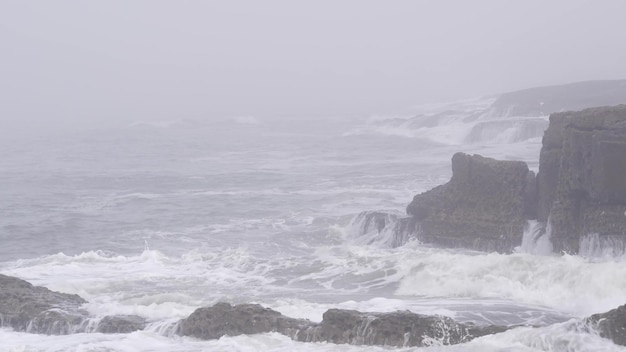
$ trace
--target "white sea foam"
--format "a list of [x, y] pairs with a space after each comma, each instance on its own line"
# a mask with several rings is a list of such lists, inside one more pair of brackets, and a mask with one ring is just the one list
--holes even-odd
[[403, 295], [438, 297], [484, 297], [503, 298], [518, 302], [543, 305], [581, 316], [612, 309], [626, 301], [626, 267], [623, 262], [614, 260], [593, 261], [577, 256], [538, 256], [527, 254], [502, 255], [495, 253], [474, 255], [451, 253], [439, 250], [427, 250], [403, 256], [402, 277], [397, 293]]
[[507, 144], [525, 141], [541, 137], [548, 124], [547, 116], [537, 117], [512, 116], [506, 112], [497, 112], [489, 107], [495, 101], [494, 97], [461, 101], [454, 103], [425, 106], [419, 108], [414, 116], [381, 117], [377, 116], [370, 119], [363, 125], [354, 128], [344, 133], [344, 136], [365, 135], [380, 135], [423, 139], [438, 143], [450, 145], [473, 144]]
[[549, 255], [553, 254], [553, 246], [551, 242], [551, 226], [549, 222], [546, 227], [538, 221], [534, 220], [529, 220], [526, 225], [523, 233], [522, 244], [516, 248], [516, 252], [540, 255]]

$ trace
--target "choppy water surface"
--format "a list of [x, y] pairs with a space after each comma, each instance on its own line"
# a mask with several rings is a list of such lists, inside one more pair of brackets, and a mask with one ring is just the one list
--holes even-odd
[[223, 301], [234, 303], [260, 303], [288, 315], [319, 321], [324, 310], [334, 307], [371, 311], [409, 310], [419, 313], [448, 315], [465, 322], [533, 325], [482, 338], [460, 346], [422, 348], [426, 351], [566, 351], [619, 350], [617, 346], [577, 328], [574, 319], [626, 304], [626, 268], [620, 257], [591, 258], [530, 254], [526, 247], [511, 255], [431, 248], [415, 242], [391, 249], [381, 241], [366, 241], [357, 234], [351, 222], [360, 211], [377, 210], [402, 213], [414, 195], [449, 180], [451, 157], [455, 151], [474, 152], [493, 157], [524, 160], [536, 169], [540, 144], [538, 137], [520, 141], [512, 126], [505, 126], [498, 138], [464, 144], [457, 138], [469, 129], [458, 121], [450, 122], [448, 141], [441, 125], [433, 129], [434, 140], [424, 128], [396, 132], [408, 124], [393, 123], [393, 134], [382, 121], [318, 120], [265, 121], [245, 120], [215, 122], [177, 121], [123, 125], [105, 128], [83, 128], [60, 132], [6, 134], [0, 143], [0, 271], [61, 292], [77, 293], [89, 301], [86, 307], [95, 317], [111, 314], [137, 314], [150, 320], [148, 329], [130, 334], [50, 336], [23, 334], [0, 328], [0, 350], [15, 351], [297, 351], [383, 351], [382, 347], [345, 346], [294, 342], [280, 334], [228, 337], [215, 341], [203, 341], [171, 335], [172, 324], [197, 308]]

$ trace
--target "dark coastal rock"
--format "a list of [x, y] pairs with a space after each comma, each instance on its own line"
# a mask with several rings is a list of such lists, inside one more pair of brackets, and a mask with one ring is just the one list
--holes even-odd
[[97, 325], [96, 332], [103, 333], [128, 333], [144, 329], [146, 325], [146, 322], [144, 318], [134, 315], [117, 315], [115, 316], [107, 316], [100, 320], [100, 321]]
[[586, 319], [586, 322], [601, 336], [611, 340], [618, 345], [626, 346], [626, 305], [622, 305], [622, 306], [604, 313], [596, 314]]
[[77, 332], [81, 328], [87, 313], [79, 307], [87, 301], [78, 296], [51, 291], [43, 287], [37, 287], [21, 279], [0, 274], [0, 324], [12, 328], [17, 331], [48, 334], [67, 334]]
[[412, 313], [408, 311], [400, 311], [388, 313], [364, 313], [352, 310], [331, 309], [324, 313], [322, 322], [311, 326], [298, 332], [294, 339], [306, 342], [328, 342], [342, 344], [393, 346], [397, 347], [408, 346], [427, 346], [433, 344], [451, 345], [466, 342], [480, 336], [505, 331], [507, 327], [479, 327], [467, 324], [461, 324], [448, 317], [440, 316], [429, 316]]
[[581, 252], [581, 243], [589, 234], [598, 237], [600, 242], [610, 237], [613, 242], [620, 238], [624, 241], [626, 237], [626, 104], [613, 107], [592, 108], [578, 112], [570, 112], [554, 114], [550, 116], [550, 126], [544, 135], [537, 181], [538, 195], [537, 216], [540, 221], [546, 222], [550, 220], [552, 230], [551, 237], [555, 251], [575, 254]]
[[211, 307], [200, 308], [195, 311], [187, 318], [181, 321], [178, 328], [178, 334], [185, 336], [191, 336], [202, 339], [217, 339], [224, 335], [233, 336], [243, 334], [252, 334], [270, 332], [277, 332], [288, 336], [292, 336], [299, 330], [307, 326], [310, 322], [302, 320], [286, 317], [280, 313], [268, 308], [265, 308], [257, 304], [244, 304], [233, 306], [227, 303], [218, 303]]
[[448, 317], [440, 316], [427, 316], [404, 311], [388, 313], [364, 313], [351, 310], [331, 309], [324, 313], [322, 323], [313, 323], [307, 320], [289, 318], [275, 311], [256, 304], [243, 304], [233, 306], [227, 303], [219, 303], [213, 306], [198, 309], [187, 318], [180, 321], [177, 334], [204, 339], [217, 339], [225, 335], [231, 336], [246, 334], [277, 332], [302, 342], [328, 342], [340, 344], [398, 346], [425, 346], [433, 343], [449, 345], [467, 342], [476, 337], [505, 331], [509, 327], [493, 326], [479, 326], [459, 323]]
[[530, 214], [536, 197], [534, 175], [522, 161], [501, 161], [476, 155], [472, 156], [457, 152], [452, 159], [452, 178], [448, 183], [416, 196], [407, 208], [407, 213], [415, 219], [415, 231], [419, 240], [428, 243], [450, 247], [460, 247], [488, 251], [509, 252], [520, 243], [526, 221]]
[[26, 281], [13, 277], [0, 274], [0, 326], [9, 327], [17, 331], [53, 335], [61, 335], [85, 332], [118, 333], [127, 333], [145, 328], [146, 320], [138, 316], [130, 316], [124, 315], [104, 317], [95, 327], [90, 327], [88, 311], [80, 308], [86, 301], [78, 295], [55, 292], [44, 287], [34, 286]]

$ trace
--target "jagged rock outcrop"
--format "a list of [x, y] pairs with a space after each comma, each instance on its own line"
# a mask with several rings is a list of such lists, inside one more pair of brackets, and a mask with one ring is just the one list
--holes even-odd
[[289, 318], [275, 311], [256, 304], [243, 304], [233, 306], [227, 303], [219, 303], [213, 306], [198, 309], [185, 319], [181, 320], [178, 329], [178, 334], [203, 339], [217, 339], [225, 335], [233, 336], [243, 334], [250, 334], [270, 332], [277, 332], [303, 342], [328, 342], [340, 344], [398, 346], [422, 346], [434, 343], [449, 345], [465, 342], [480, 336], [506, 331], [509, 327], [491, 326], [484, 327], [459, 323], [448, 317], [440, 316], [426, 316], [404, 311], [388, 313], [365, 313], [351, 310], [331, 309], [324, 313], [322, 323], [313, 323], [307, 320]]
[[622, 306], [604, 313], [595, 314], [585, 320], [600, 336], [611, 340], [618, 345], [626, 346], [626, 305], [622, 305]]
[[415, 196], [406, 211], [412, 217], [407, 223], [408, 232], [413, 233], [423, 242], [449, 247], [458, 247], [488, 251], [510, 252], [514, 247], [520, 244], [526, 220], [537, 219], [549, 228], [554, 251], [586, 255], [605, 254], [620, 255], [626, 253], [626, 105], [592, 108], [577, 112], [554, 113], [550, 117], [550, 124], [544, 135], [538, 176], [534, 175], [523, 162], [503, 161], [457, 153], [452, 159], [453, 176], [449, 183]]
[[26, 281], [13, 277], [0, 274], [0, 326], [9, 327], [17, 331], [55, 335], [59, 335], [91, 331], [94, 327], [96, 332], [111, 333], [117, 333], [130, 332], [143, 329], [145, 325], [145, 320], [137, 316], [106, 316], [91, 329], [88, 312], [80, 307], [87, 302], [77, 295], [55, 292], [44, 287], [34, 286]]
[[87, 302], [79, 296], [55, 292], [43, 287], [37, 287], [21, 279], [0, 274], [0, 323], [4, 326], [8, 326], [18, 331], [51, 334], [69, 334], [77, 331], [81, 326], [87, 313], [79, 308]]
[[538, 219], [544, 222], [551, 221], [551, 238], [555, 252], [580, 253], [582, 241], [589, 235], [593, 235], [597, 240], [596, 246], [601, 246], [603, 241], [607, 243], [625, 242], [626, 238], [626, 104], [613, 107], [605, 107], [588, 109], [578, 112], [557, 113], [550, 116], [550, 125], [545, 133], [540, 158], [540, 166], [537, 178], [538, 196]]
[[532, 211], [535, 200], [534, 174], [523, 161], [501, 161], [476, 155], [472, 156], [458, 152], [452, 159], [452, 178], [447, 184], [439, 186], [424, 193], [416, 195], [407, 208], [407, 213], [414, 218], [413, 230], [420, 241], [449, 247], [459, 247], [487, 251], [509, 252], [520, 243], [527, 218], [533, 217]]

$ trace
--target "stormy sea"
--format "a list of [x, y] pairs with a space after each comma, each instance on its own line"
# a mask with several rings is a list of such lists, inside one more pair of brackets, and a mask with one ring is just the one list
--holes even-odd
[[[60, 126], [48, 129], [27, 126], [1, 135], [0, 150], [0, 272], [58, 292], [78, 294], [89, 302], [83, 306], [95, 320], [111, 314], [137, 315], [148, 320], [146, 329], [125, 334], [81, 333], [61, 336], [16, 332], [7, 327], [0, 328], [0, 351], [11, 351], [473, 351], [616, 351], [624, 349], [576, 325], [584, 317], [612, 309], [626, 302], [626, 268], [623, 255], [589, 241], [577, 256], [553, 252], [548, 238], [533, 239], [533, 222], [529, 222], [525, 238], [511, 255], [434, 247], [367, 223], [363, 212], [381, 212], [391, 220], [406, 216], [405, 209], [415, 195], [447, 182], [451, 176], [450, 159], [456, 151], [508, 160], [522, 160], [537, 172], [542, 133], [548, 124], [548, 116], [525, 118], [488, 110], [494, 99], [486, 98], [423, 107], [415, 115], [360, 118], [251, 118], [144, 120], [98, 126]], [[297, 342], [279, 333], [230, 336], [208, 341], [175, 335], [177, 322], [199, 308], [220, 302], [261, 304], [287, 316], [320, 321], [324, 312], [332, 307], [369, 312], [390, 312], [398, 310], [449, 316], [461, 322], [519, 326], [505, 332], [484, 336], [460, 345], [446, 346], [434, 339], [421, 348], [397, 348]]]

